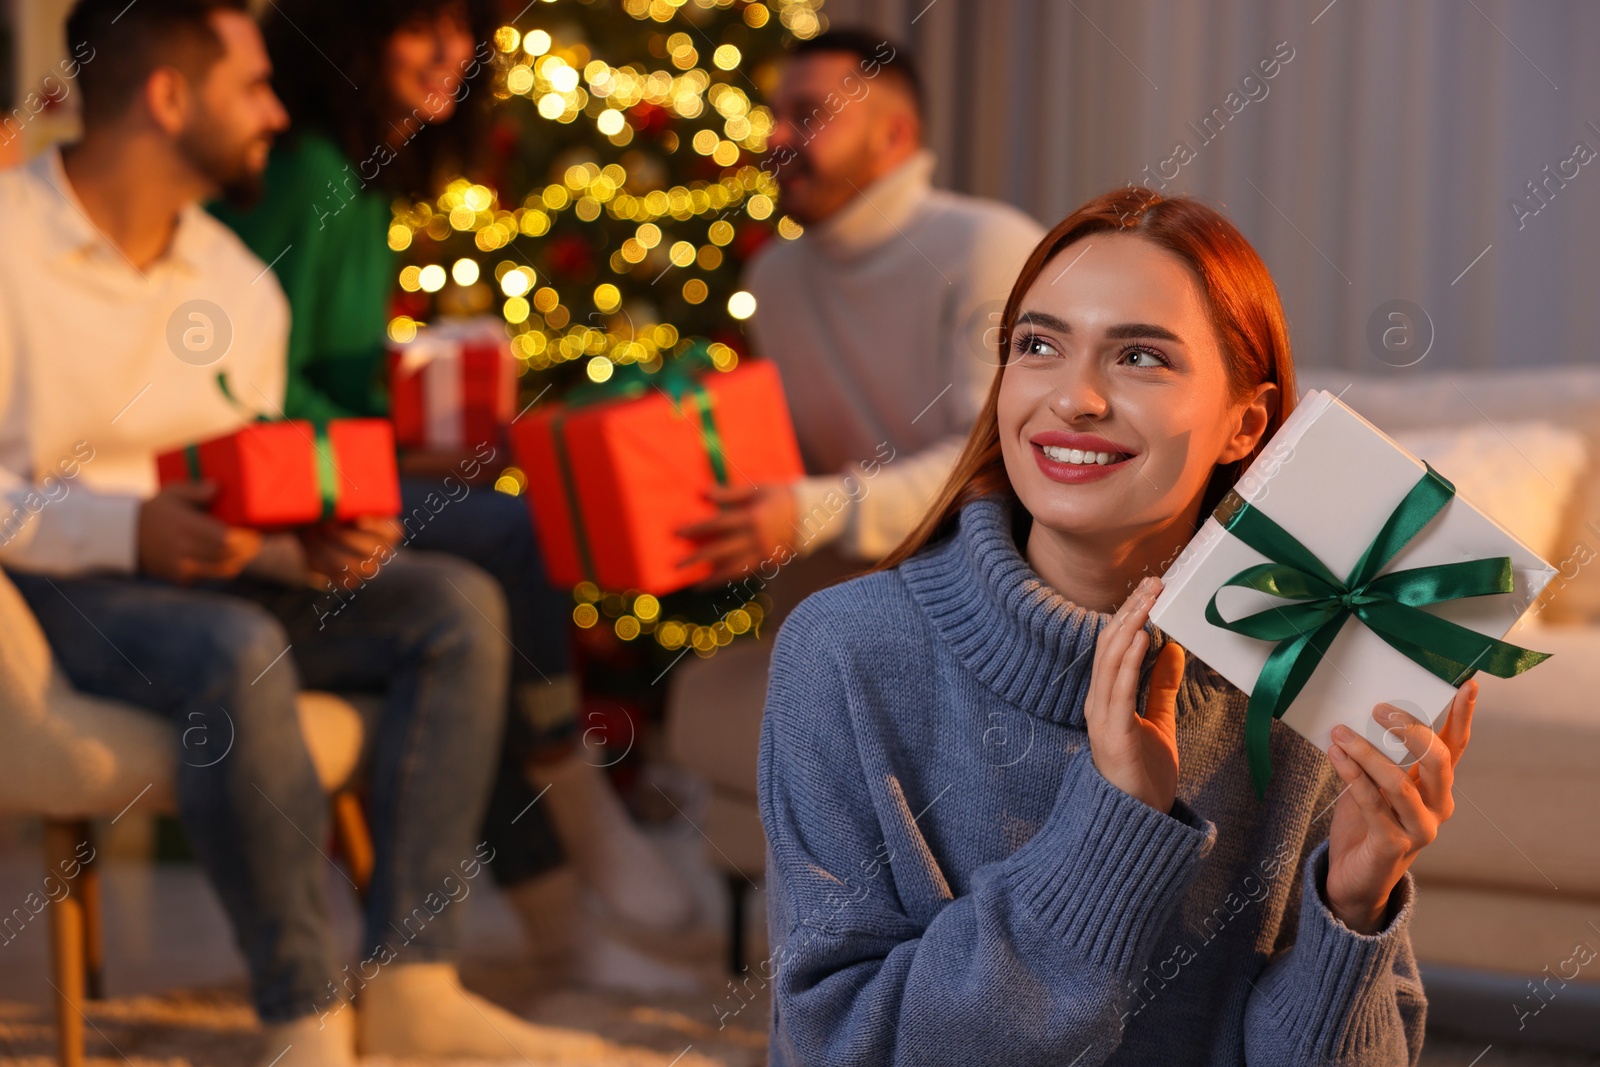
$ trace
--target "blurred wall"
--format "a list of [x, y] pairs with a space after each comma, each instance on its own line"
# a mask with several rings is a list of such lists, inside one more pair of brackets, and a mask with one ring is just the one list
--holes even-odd
[[75, 135], [78, 127], [74, 77], [65, 72], [75, 71], [72, 51], [63, 41], [63, 25], [73, 0], [7, 0], [3, 12], [11, 35], [10, 84], [3, 96], [7, 105], [0, 117], [0, 167], [25, 160], [47, 145]]
[[[1600, 4], [1577, 0], [1258, 0], [828, 0], [831, 25], [864, 24], [909, 43], [917, 53], [932, 97], [930, 142], [940, 155], [939, 183], [1012, 201], [1049, 226], [1097, 191], [1133, 180], [1166, 182], [1166, 192], [1189, 192], [1224, 208], [1260, 251], [1279, 284], [1300, 365], [1379, 371], [1428, 352], [1418, 367], [1500, 367], [1593, 361], [1598, 355], [1592, 302], [1600, 279], [1600, 160], [1580, 162], [1600, 151]], [[1258, 64], [1292, 53], [1267, 80]], [[1378, 342], [1367, 339], [1376, 312]]]

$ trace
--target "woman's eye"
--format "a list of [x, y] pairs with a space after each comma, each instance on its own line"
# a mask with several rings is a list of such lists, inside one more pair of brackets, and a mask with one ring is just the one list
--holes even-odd
[[1155, 367], [1167, 365], [1166, 360], [1158, 354], [1152, 350], [1141, 348], [1131, 348], [1125, 351], [1123, 359], [1131, 365], [1143, 367]]
[[1055, 348], [1048, 342], [1037, 336], [1025, 336], [1017, 339], [1015, 345], [1019, 354], [1023, 356], [1047, 356], [1057, 354]]

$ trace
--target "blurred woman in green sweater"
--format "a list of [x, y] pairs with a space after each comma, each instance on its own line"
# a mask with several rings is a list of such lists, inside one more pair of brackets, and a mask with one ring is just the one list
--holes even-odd
[[[313, 420], [389, 414], [385, 375], [389, 305], [400, 263], [386, 241], [393, 199], [432, 199], [448, 179], [470, 167], [484, 137], [493, 55], [494, 13], [485, 0], [284, 0], [270, 9], [263, 28], [274, 63], [274, 86], [293, 123], [271, 155], [261, 200], [247, 211], [212, 208], [275, 271], [291, 304], [286, 416]], [[685, 988], [688, 974], [646, 958], [603, 934], [578, 895], [586, 887], [604, 910], [651, 929], [681, 928], [693, 909], [688, 891], [633, 825], [604, 775], [573, 748], [578, 689], [570, 670], [567, 623], [571, 598], [546, 582], [526, 502], [490, 489], [504, 443], [493, 440], [462, 451], [407, 451], [400, 456], [404, 515], [444, 486], [449, 502], [405, 539], [413, 547], [456, 553], [482, 566], [503, 584], [511, 610], [513, 682], [504, 752], [484, 828], [497, 878], [522, 916], [534, 959], [564, 977], [644, 989]]]

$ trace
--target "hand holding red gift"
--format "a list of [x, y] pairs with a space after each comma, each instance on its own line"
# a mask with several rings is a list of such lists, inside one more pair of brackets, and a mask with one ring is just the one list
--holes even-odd
[[206, 513], [205, 506], [215, 496], [216, 485], [206, 482], [181, 482], [168, 485], [140, 507], [137, 524], [137, 555], [140, 572], [183, 584], [205, 578], [233, 578], [258, 555], [262, 544], [260, 532], [227, 524]]
[[362, 580], [370, 580], [381, 566], [393, 557], [395, 547], [402, 537], [402, 528], [396, 520], [383, 518], [363, 518], [347, 524], [325, 523], [306, 528], [299, 535], [306, 552], [308, 570], [314, 575], [339, 585], [348, 591], [358, 587]]
[[791, 486], [787, 483], [756, 486], [712, 486], [704, 492], [705, 499], [720, 509], [716, 517], [680, 528], [678, 535], [698, 543], [699, 548], [680, 563], [687, 569], [709, 561], [714, 570], [702, 584], [713, 585], [729, 580], [755, 568], [787, 546], [793, 552], [791, 539], [797, 510]]

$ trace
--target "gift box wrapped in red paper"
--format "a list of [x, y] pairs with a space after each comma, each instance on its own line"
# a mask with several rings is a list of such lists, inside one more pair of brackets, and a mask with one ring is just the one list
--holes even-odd
[[500, 430], [515, 414], [518, 364], [510, 349], [503, 322], [498, 319], [473, 319], [424, 327], [413, 341], [392, 347], [389, 354], [390, 415], [398, 444], [406, 448], [463, 449], [498, 440]]
[[776, 367], [766, 362], [748, 362], [726, 372], [708, 369], [699, 349], [652, 375], [634, 365], [619, 367], [614, 381], [576, 389], [564, 402], [521, 417], [511, 427], [512, 450], [528, 479], [527, 492], [550, 580], [568, 586], [587, 580], [609, 589], [633, 589], [661, 595], [709, 577], [710, 564], [677, 565], [698, 547], [675, 531], [714, 516], [717, 508], [704, 495], [714, 485], [742, 486], [791, 482], [804, 472]]
[[393, 517], [400, 512], [399, 486], [392, 426], [382, 418], [334, 419], [321, 428], [303, 420], [264, 421], [247, 424], [237, 431], [160, 455], [157, 460], [158, 482], [209, 481], [218, 486], [208, 511], [229, 525], [262, 529], [274, 529], [324, 521], [345, 522], [368, 517]]

